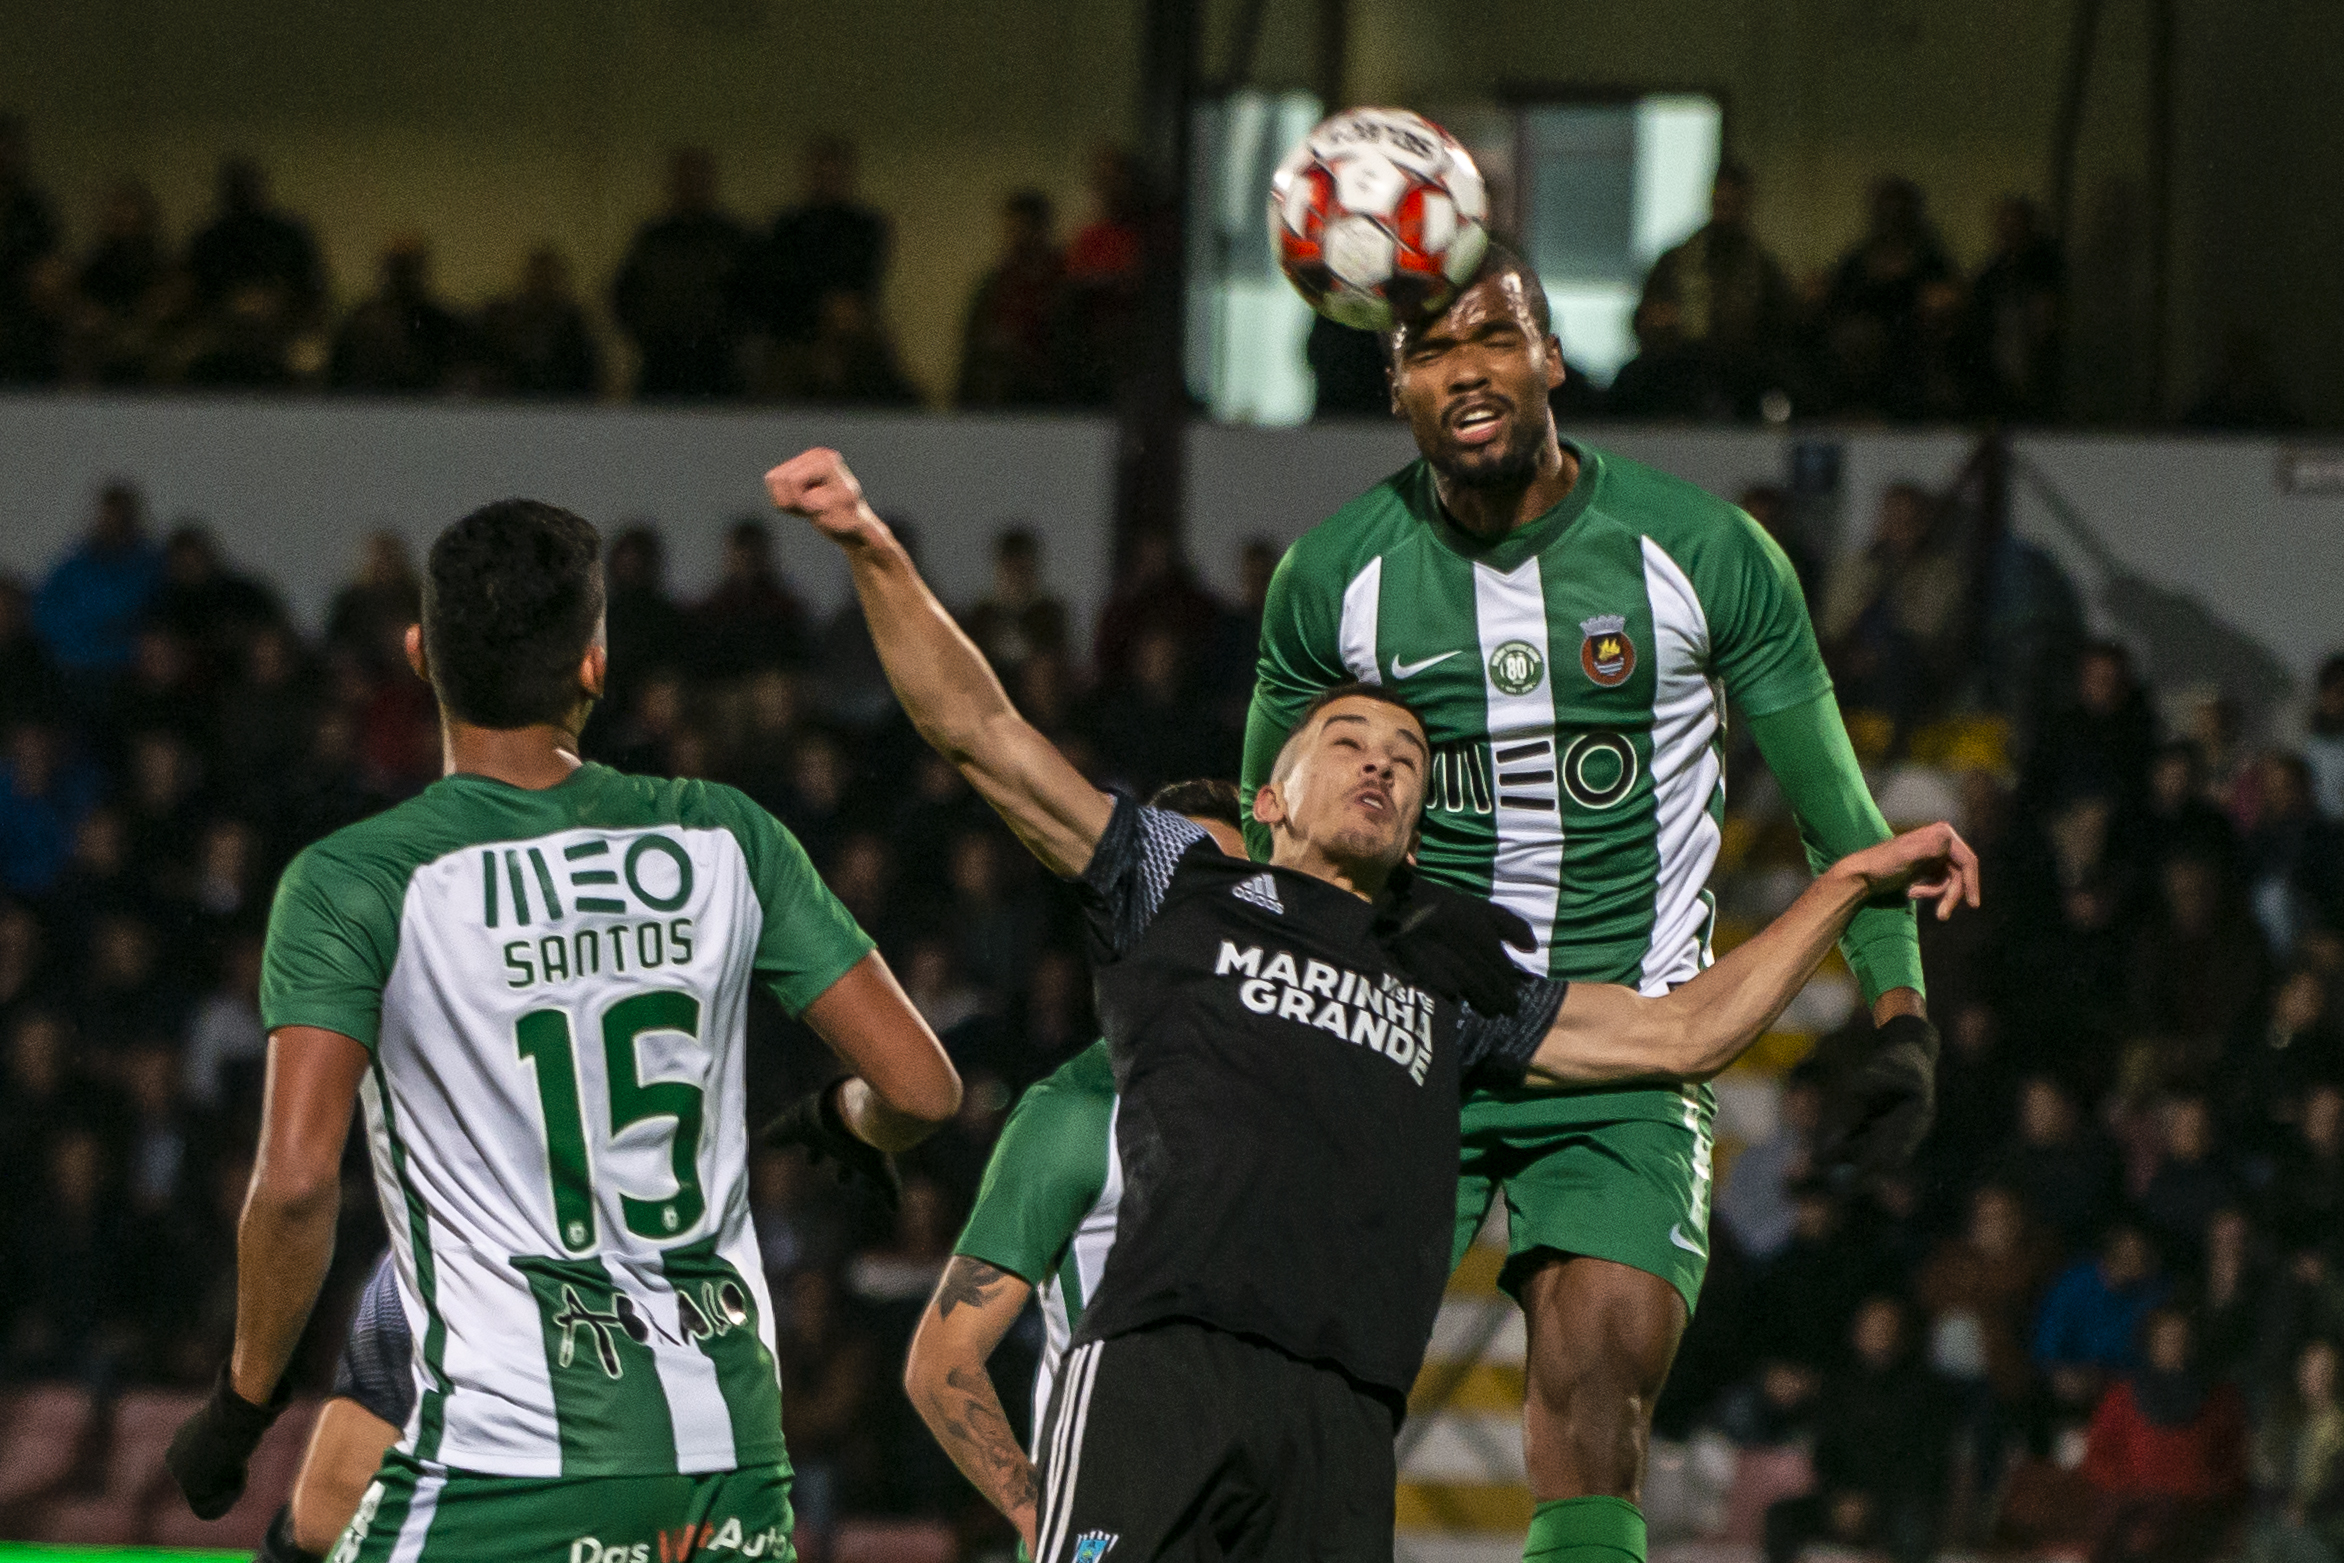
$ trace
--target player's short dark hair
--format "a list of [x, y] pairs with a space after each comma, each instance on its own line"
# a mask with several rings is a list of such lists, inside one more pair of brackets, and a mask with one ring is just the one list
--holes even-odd
[[1410, 703], [1385, 686], [1353, 680], [1328, 687], [1311, 700], [1294, 723], [1281, 747], [1272, 771], [1273, 778], [1281, 778], [1287, 769], [1289, 754], [1296, 737], [1305, 732], [1319, 715], [1332, 705], [1346, 699], [1362, 698], [1384, 704], [1407, 714], [1426, 735], [1429, 745], [1429, 725]]
[[[1542, 338], [1553, 333], [1551, 305], [1541, 280], [1529, 260], [1509, 241], [1492, 235], [1482, 261], [1460, 292], [1496, 277], [1511, 275], [1518, 279], [1537, 334]], [[1412, 322], [1404, 322], [1381, 336], [1387, 367], [1396, 364]]]
[[1208, 819], [1242, 829], [1244, 822], [1238, 790], [1233, 782], [1220, 778], [1198, 778], [1165, 784], [1149, 800], [1149, 805], [1157, 809], [1194, 818]]
[[583, 518], [551, 504], [515, 498], [486, 505], [445, 528], [431, 547], [422, 590], [422, 629], [435, 692], [451, 716], [480, 727], [507, 729], [563, 721], [581, 698], [577, 664], [597, 634], [605, 607], [599, 533]]

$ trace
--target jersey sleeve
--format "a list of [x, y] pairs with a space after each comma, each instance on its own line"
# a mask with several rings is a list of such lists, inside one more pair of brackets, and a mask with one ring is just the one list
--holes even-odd
[[1569, 986], [1568, 980], [1524, 977], [1515, 1011], [1507, 1016], [1484, 1016], [1465, 1003], [1459, 1005], [1460, 1078], [1462, 1086], [1504, 1088], [1519, 1086], [1525, 1078], [1531, 1061], [1552, 1027]]
[[1269, 830], [1252, 819], [1251, 800], [1267, 780], [1279, 750], [1306, 706], [1320, 692], [1353, 676], [1342, 660], [1339, 647], [1341, 582], [1321, 563], [1315, 563], [1308, 538], [1288, 550], [1273, 576], [1265, 600], [1255, 686], [1246, 723], [1240, 783], [1247, 847], [1258, 860], [1268, 858]]
[[379, 1038], [383, 990], [397, 954], [399, 907], [363, 866], [314, 845], [297, 856], [282, 877], [272, 904], [265, 941], [260, 1000], [263, 1027], [313, 1026], [351, 1037], [372, 1052]]
[[1711, 668], [1746, 715], [1756, 717], [1804, 703], [1829, 692], [1832, 686], [1794, 569], [1781, 547], [1744, 513], [1733, 510], [1728, 521], [1706, 537], [1690, 558], [1692, 581], [1709, 628]]
[[794, 1018], [875, 948], [873, 942], [816, 872], [802, 845], [777, 819], [742, 795], [732, 794], [724, 800], [731, 805], [729, 823], [747, 858], [763, 919], [753, 970]]
[[1121, 795], [1078, 885], [1087, 910], [1095, 956], [1105, 959], [1121, 958], [1136, 944], [1161, 907], [1180, 858], [1199, 841], [1211, 839], [1205, 830], [1185, 817], [1140, 805], [1134, 798]]
[[[1811, 869], [1818, 873], [1840, 858], [1887, 839], [1890, 830], [1870, 794], [1835, 701], [1827, 695], [1752, 719], [1750, 729], [1762, 756], [1794, 811]], [[1914, 903], [1900, 896], [1858, 909], [1839, 945], [1857, 979], [1867, 1005], [1892, 988], [1907, 987], [1924, 992]]]
[[988, 1161], [973, 1208], [954, 1252], [998, 1267], [1039, 1288], [1105, 1188], [1112, 1097], [1061, 1089], [1046, 1081], [1028, 1091], [1009, 1118]]

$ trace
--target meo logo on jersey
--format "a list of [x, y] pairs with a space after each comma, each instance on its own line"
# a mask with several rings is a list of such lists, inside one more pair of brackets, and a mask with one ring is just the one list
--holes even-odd
[[1078, 1535], [1072, 1557], [1072, 1563], [1099, 1563], [1119, 1540], [1119, 1534], [1095, 1531]]
[[1620, 615], [1598, 615], [1580, 622], [1584, 637], [1580, 654], [1581, 666], [1587, 677], [1598, 686], [1608, 688], [1621, 684], [1632, 675], [1635, 665], [1634, 642], [1625, 634], [1626, 618]]

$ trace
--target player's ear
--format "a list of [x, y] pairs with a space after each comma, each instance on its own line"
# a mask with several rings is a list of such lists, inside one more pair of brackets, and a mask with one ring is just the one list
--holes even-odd
[[1287, 818], [1286, 809], [1277, 785], [1273, 782], [1264, 784], [1258, 791], [1254, 800], [1253, 811], [1254, 818], [1262, 824], [1273, 828]]
[[1558, 337], [1551, 332], [1544, 338], [1544, 355], [1546, 363], [1545, 380], [1550, 392], [1560, 388], [1568, 375]]
[[605, 693], [607, 678], [607, 650], [599, 640], [588, 647], [579, 667], [579, 678], [581, 687], [587, 697], [594, 700], [601, 700]]
[[408, 625], [403, 637], [403, 647], [406, 660], [415, 673], [426, 682], [430, 682], [430, 676], [422, 632], [420, 623]]

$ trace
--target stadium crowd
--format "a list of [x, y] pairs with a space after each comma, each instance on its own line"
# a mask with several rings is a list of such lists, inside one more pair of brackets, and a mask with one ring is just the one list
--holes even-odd
[[[2123, 648], [2073, 635], [2059, 684], [2012, 736], [1922, 610], [1959, 586], [1875, 549], [1815, 573], [1819, 623], [1890, 814], [1952, 813], [1986, 862], [1986, 915], [1923, 929], [1932, 1008], [1946, 1036], [1936, 1130], [1910, 1173], [1873, 1188], [1835, 1183], [1809, 1162], [1820, 1099], [1806, 1068], [1749, 1069], [1727, 1079], [1709, 1285], [1659, 1414], [1664, 1441], [1801, 1454], [1817, 1485], [1768, 1512], [1770, 1557], [1817, 1538], [1868, 1539], [1920, 1559], [1944, 1541], [2055, 1535], [2089, 1513], [2104, 1557], [2207, 1557], [2230, 1534], [2287, 1563], [2344, 1557], [2344, 1411], [2335, 1382], [2344, 1290], [2344, 657], [2327, 664], [2304, 732], [2257, 750], [2208, 709], [2163, 711]], [[135, 488], [102, 494], [86, 538], [40, 582], [0, 584], [0, 1381], [202, 1384], [232, 1328], [235, 1217], [251, 1168], [264, 1037], [255, 1002], [271, 885], [299, 846], [428, 783], [440, 766], [433, 702], [398, 647], [418, 607], [413, 565], [396, 537], [372, 537], [316, 637], [192, 522], [156, 541]], [[787, 1433], [807, 1525], [872, 1511], [945, 1516], [987, 1535], [980, 1508], [896, 1389], [897, 1366], [1011, 1101], [1093, 1037], [1074, 910], [895, 710], [857, 609], [814, 615], [776, 566], [765, 526], [744, 520], [729, 533], [720, 582], [697, 603], [670, 591], [654, 526], [622, 528], [608, 549], [611, 694], [587, 733], [590, 754], [628, 769], [731, 780], [785, 820], [884, 951], [970, 1083], [960, 1121], [906, 1159], [905, 1195], [893, 1219], [787, 1155], [755, 1162], [755, 1214], [778, 1306]], [[1246, 549], [1241, 601], [1218, 601], [1165, 538], [1139, 538], [1095, 625], [1072, 624], [1033, 533], [1000, 535], [991, 590], [963, 616], [1027, 713], [1095, 775], [1134, 787], [1233, 771], [1272, 548]], [[1795, 827], [1745, 754], [1719, 887], [1729, 929], [1755, 927], [1804, 879]], [[353, 1141], [335, 1271], [302, 1360], [305, 1383], [322, 1387], [352, 1301], [383, 1243], [363, 1156]], [[753, 1012], [753, 1115], [834, 1068], [813, 1039], [768, 1006]], [[1892, 716], [1855, 708], [1917, 644], [1941, 659], [1932, 683]], [[995, 1364], [1021, 1419], [1035, 1327]], [[1922, 497], [1893, 490], [1881, 536]]]
[[[222, 160], [213, 210], [181, 245], [170, 240], [154, 193], [133, 177], [111, 187], [78, 245], [33, 173], [26, 126], [0, 113], [0, 386], [167, 387], [422, 396], [716, 400], [875, 406], [1104, 407], [1114, 403], [1156, 227], [1141, 167], [1129, 153], [1102, 147], [1090, 164], [1091, 211], [1062, 243], [1050, 198], [1029, 188], [1002, 199], [998, 253], [967, 304], [955, 384], [922, 388], [906, 376], [881, 307], [892, 225], [860, 196], [853, 144], [825, 137], [807, 147], [801, 198], [758, 226], [724, 204], [714, 157], [694, 147], [670, 155], [663, 208], [642, 223], [600, 298], [589, 304], [557, 245], [536, 248], [510, 290], [469, 309], [434, 289], [429, 238], [407, 232], [384, 247], [372, 292], [338, 302], [313, 225], [275, 200], [264, 168], [246, 156]], [[1870, 191], [1868, 225], [1835, 264], [1795, 280], [1756, 235], [1751, 174], [1733, 163], [1718, 172], [1709, 222], [1653, 264], [1632, 318], [1638, 351], [1607, 387], [1573, 376], [1572, 415], [1710, 421], [1770, 419], [2058, 421], [2061, 405], [2065, 262], [2033, 201], [2012, 195], [1996, 206], [1989, 254], [1965, 275], [1911, 180], [1885, 176]], [[2255, 337], [2236, 332], [2182, 421], [2203, 428], [2287, 428], [2303, 421]], [[1320, 320], [1308, 343], [1320, 416], [1382, 416], [1387, 409], [1377, 345], [1368, 335]]]

